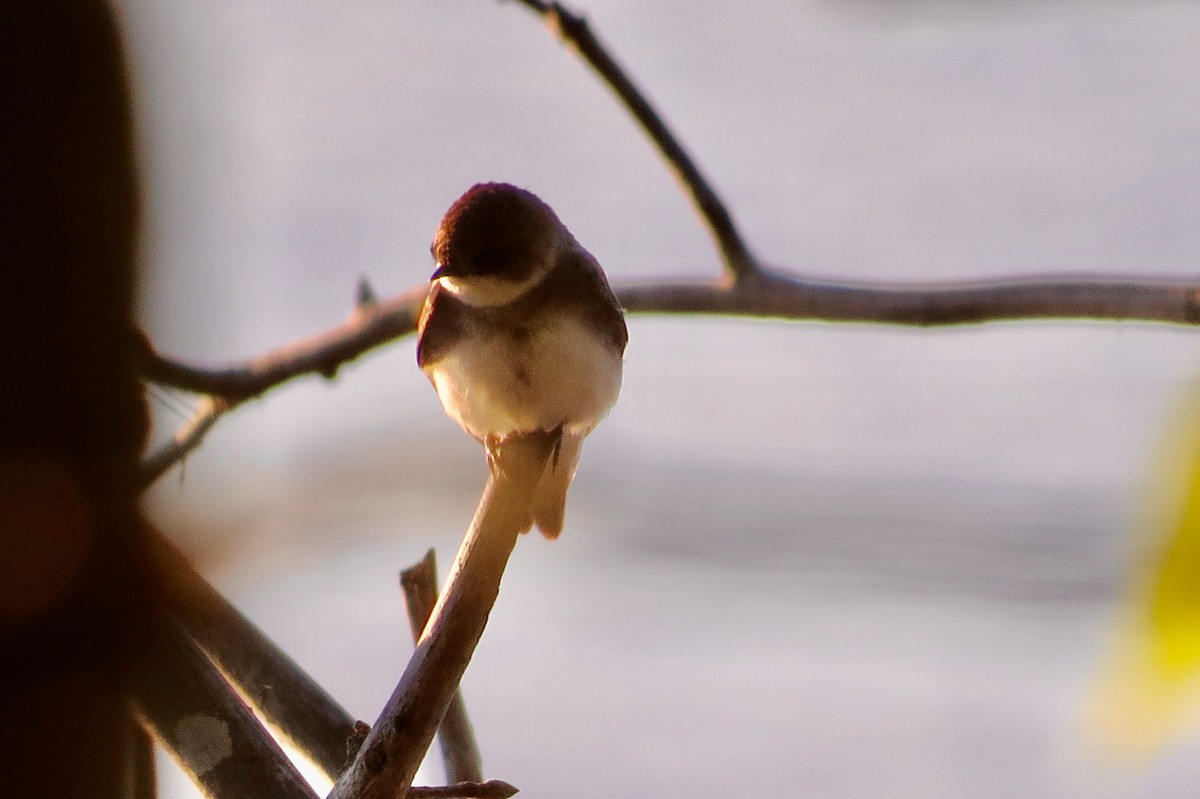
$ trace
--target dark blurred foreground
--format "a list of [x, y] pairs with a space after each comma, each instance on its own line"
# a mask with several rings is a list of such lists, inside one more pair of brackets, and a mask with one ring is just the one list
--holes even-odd
[[143, 407], [129, 356], [138, 207], [123, 59], [110, 9], [100, 0], [14, 0], [0, 10], [0, 244], [0, 358], [5, 374], [0, 400], [0, 645], [3, 649], [0, 689], [0, 771], [5, 795], [51, 797], [130, 797], [140, 735], [126, 697], [127, 665], [142, 641], [154, 608], [141, 567], [138, 518], [132, 479], [145, 430]]

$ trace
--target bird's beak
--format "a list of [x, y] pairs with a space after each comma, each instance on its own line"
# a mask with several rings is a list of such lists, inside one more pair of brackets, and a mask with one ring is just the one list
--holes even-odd
[[441, 278], [448, 275], [449, 271], [447, 266], [439, 263], [436, 266], [435, 270], [430, 278], [430, 282], [436, 281]]

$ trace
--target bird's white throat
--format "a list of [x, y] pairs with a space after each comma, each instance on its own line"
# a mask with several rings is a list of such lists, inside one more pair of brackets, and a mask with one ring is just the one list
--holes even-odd
[[445, 289], [462, 302], [475, 307], [494, 307], [504, 305], [515, 301], [543, 280], [554, 266], [554, 259], [549, 259], [544, 263], [540, 264], [523, 280], [515, 281], [490, 275], [444, 276], [437, 279]]

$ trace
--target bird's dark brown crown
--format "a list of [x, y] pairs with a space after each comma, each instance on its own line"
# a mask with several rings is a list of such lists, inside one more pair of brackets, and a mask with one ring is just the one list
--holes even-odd
[[441, 221], [431, 249], [442, 273], [451, 276], [490, 276], [517, 281], [525, 279], [552, 247], [559, 223], [552, 209], [531, 192], [506, 183], [481, 183], [472, 187], [451, 205]]

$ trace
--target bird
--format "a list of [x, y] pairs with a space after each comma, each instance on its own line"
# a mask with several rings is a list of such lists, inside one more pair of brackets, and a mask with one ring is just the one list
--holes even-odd
[[583, 440], [611, 410], [620, 392], [628, 334], [623, 313], [596, 258], [577, 241], [550, 206], [528, 190], [501, 181], [473, 185], [447, 209], [430, 246], [436, 266], [418, 323], [417, 362], [434, 387], [446, 414], [484, 445], [489, 465], [495, 470], [497, 450], [511, 436], [540, 432], [554, 435], [553, 452], [534, 492], [530, 514], [521, 532], [528, 532], [535, 524], [547, 539], [556, 539], [563, 530], [566, 496], [578, 464]]

